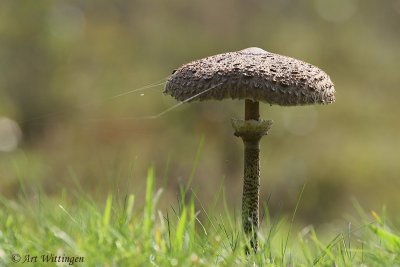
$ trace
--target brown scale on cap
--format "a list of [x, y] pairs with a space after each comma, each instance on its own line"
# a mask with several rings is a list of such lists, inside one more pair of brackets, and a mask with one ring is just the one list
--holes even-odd
[[[254, 47], [238, 51], [215, 55], [186, 64], [175, 71], [169, 78], [165, 87], [164, 93], [171, 95], [179, 101], [183, 101], [198, 94], [201, 94], [190, 101], [199, 101], [215, 99], [220, 100], [227, 98], [238, 99], [247, 99], [285, 106], [316, 104], [329, 104], [335, 102], [335, 91], [334, 86], [329, 77], [324, 71], [308, 63], [288, 57], [272, 53]], [[200, 93], [214, 86], [215, 88], [202, 94]]]

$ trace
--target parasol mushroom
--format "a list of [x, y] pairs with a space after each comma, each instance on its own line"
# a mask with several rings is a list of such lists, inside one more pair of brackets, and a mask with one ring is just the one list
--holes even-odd
[[260, 181], [259, 158], [259, 143], [262, 136], [267, 135], [272, 124], [272, 120], [261, 120], [259, 112], [259, 102], [288, 106], [316, 104], [329, 104], [335, 102], [335, 91], [334, 86], [329, 77], [324, 71], [308, 63], [288, 57], [268, 52], [259, 48], [253, 47], [238, 51], [215, 55], [186, 64], [174, 71], [167, 81], [164, 92], [172, 96], [179, 101], [187, 101], [220, 100], [228, 98], [245, 100], [245, 113], [244, 120], [232, 119], [232, 125], [235, 131], [234, 135], [242, 138], [244, 145], [244, 174], [242, 204], [242, 221], [244, 232], [249, 238], [251, 246], [256, 253], [258, 247], [257, 232], [259, 225], [259, 189]]

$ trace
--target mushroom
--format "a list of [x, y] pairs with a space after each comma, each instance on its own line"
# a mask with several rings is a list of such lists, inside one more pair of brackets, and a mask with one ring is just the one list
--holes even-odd
[[244, 145], [244, 174], [242, 204], [242, 219], [243, 229], [250, 241], [251, 248], [256, 252], [258, 247], [257, 233], [259, 226], [259, 197], [260, 175], [259, 163], [260, 141], [263, 135], [267, 135], [272, 124], [272, 120], [261, 120], [259, 112], [259, 102], [288, 106], [315, 104], [329, 104], [335, 102], [335, 91], [334, 86], [329, 77], [324, 71], [308, 63], [288, 57], [268, 52], [260, 48], [253, 47], [242, 50], [215, 55], [186, 64], [174, 71], [167, 81], [164, 92], [172, 96], [179, 101], [186, 101], [221, 100], [227, 98], [245, 100], [245, 113], [244, 120], [238, 119], [232, 119], [232, 125], [235, 131], [234, 135], [242, 138]]

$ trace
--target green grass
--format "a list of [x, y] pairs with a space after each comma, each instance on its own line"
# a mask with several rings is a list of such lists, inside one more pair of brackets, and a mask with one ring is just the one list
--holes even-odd
[[[62, 260], [66, 261], [70, 257], [84, 257], [74, 259], [82, 262], [73, 263], [74, 266], [400, 266], [400, 233], [390, 228], [384, 216], [380, 216], [373, 211], [370, 217], [360, 210], [360, 221], [357, 227], [351, 225], [328, 240], [321, 240], [312, 226], [303, 227], [297, 234], [293, 227], [294, 215], [288, 219], [273, 219], [266, 213], [259, 235], [260, 241], [260, 252], [248, 256], [243, 252], [247, 242], [240, 229], [240, 222], [229, 214], [226, 202], [224, 214], [217, 214], [207, 210], [200, 204], [195, 205], [198, 201], [194, 193], [185, 204], [182, 200], [163, 213], [156, 207], [162, 191], [154, 189], [155, 172], [150, 168], [147, 179], [146, 202], [144, 207], [135, 206], [135, 195], [130, 195], [121, 200], [110, 194], [102, 207], [83, 194], [63, 194], [61, 199], [56, 201], [40, 195], [33, 201], [28, 201], [28, 197], [22, 197], [17, 201], [0, 198], [0, 266], [56, 266], [56, 263], [43, 263], [42, 255], [55, 255], [64, 256]], [[21, 261], [17, 264], [12, 262], [12, 256], [15, 252], [21, 256]], [[30, 257], [31, 263], [22, 263], [28, 255], [37, 259]], [[67, 261], [64, 266], [71, 265]]]

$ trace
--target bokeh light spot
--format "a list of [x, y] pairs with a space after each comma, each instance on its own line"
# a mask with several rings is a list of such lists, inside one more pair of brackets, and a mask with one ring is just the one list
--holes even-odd
[[21, 130], [17, 123], [14, 121], [6, 117], [0, 117], [0, 151], [5, 152], [10, 152], [16, 149], [20, 140], [21, 140], [22, 134]]

